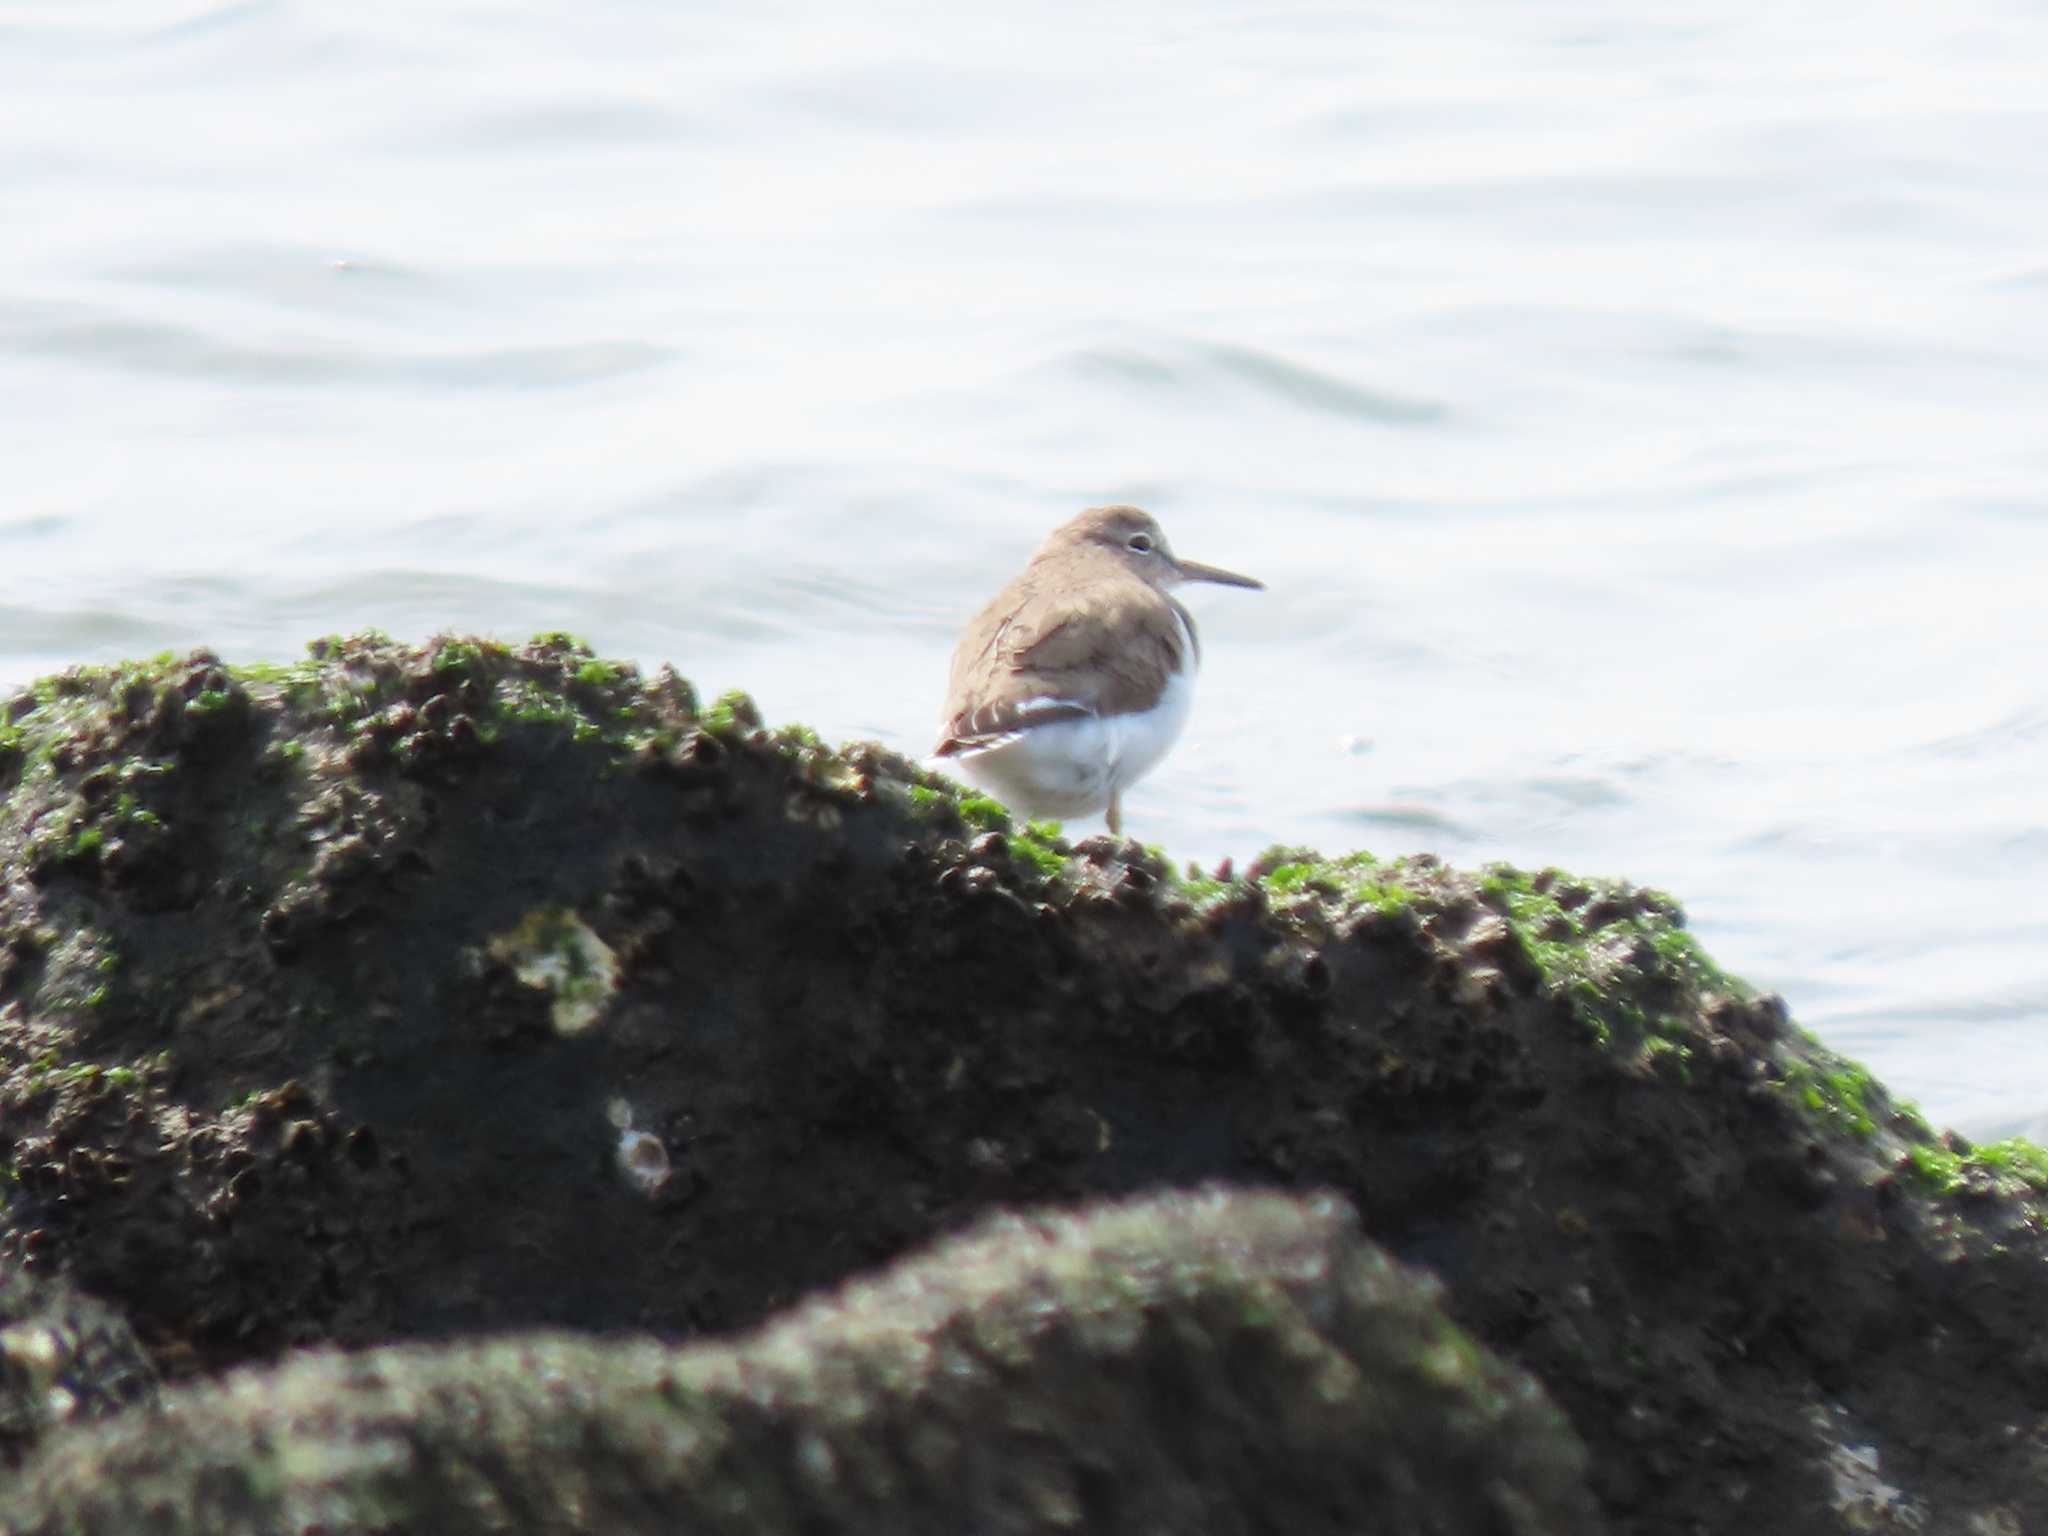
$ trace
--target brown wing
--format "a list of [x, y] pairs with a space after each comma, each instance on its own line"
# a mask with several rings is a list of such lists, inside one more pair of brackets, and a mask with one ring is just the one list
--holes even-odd
[[1182, 659], [1182, 630], [1168, 599], [1138, 580], [1093, 585], [1084, 601], [1031, 580], [1030, 570], [969, 625], [954, 658], [948, 709], [936, 755], [946, 756], [993, 745], [1019, 730], [1052, 721], [1123, 713], [1151, 706]]

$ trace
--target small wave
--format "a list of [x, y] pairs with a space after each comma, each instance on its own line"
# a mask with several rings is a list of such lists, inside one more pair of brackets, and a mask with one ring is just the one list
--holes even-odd
[[1910, 750], [1910, 755], [1946, 760], [2006, 757], [2014, 748], [2030, 745], [2048, 736], [2048, 703], [2038, 703], [2009, 714], [1983, 727], [1940, 737], [1920, 744]]
[[1470, 840], [1472, 831], [1447, 814], [1427, 806], [1392, 803], [1346, 808], [1336, 813], [1342, 820], [1360, 825], [1397, 831], [1425, 833], [1457, 840]]
[[102, 364], [135, 373], [274, 385], [394, 384], [434, 387], [525, 389], [573, 386], [651, 369], [672, 360], [674, 353], [645, 343], [595, 340], [561, 346], [495, 349], [421, 356], [312, 348], [269, 348], [240, 345], [188, 328], [121, 318], [80, 317], [65, 322], [0, 326], [0, 336], [15, 350], [54, 358]]
[[1203, 348], [1207, 360], [1226, 375], [1252, 385], [1291, 404], [1377, 424], [1410, 426], [1433, 424], [1449, 416], [1448, 408], [1437, 402], [1368, 388], [1262, 350], [1236, 344], [1219, 344]]

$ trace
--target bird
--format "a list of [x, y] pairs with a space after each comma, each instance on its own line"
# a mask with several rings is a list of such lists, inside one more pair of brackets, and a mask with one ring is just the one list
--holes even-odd
[[1171, 589], [1190, 581], [1262, 590], [1262, 581], [1175, 556], [1156, 517], [1136, 507], [1122, 504], [1088, 508], [1053, 530], [1022, 571], [967, 623], [954, 650], [935, 758], [1028, 817], [1062, 819], [1104, 813], [1110, 834], [1122, 836], [1122, 794], [1161, 761], [1185, 725], [1201, 651], [1193, 618]]

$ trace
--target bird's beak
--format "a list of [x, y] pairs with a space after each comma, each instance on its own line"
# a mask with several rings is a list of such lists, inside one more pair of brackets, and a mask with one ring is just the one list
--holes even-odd
[[1198, 562], [1176, 558], [1174, 563], [1177, 576], [1183, 581], [1202, 582], [1264, 590], [1264, 583], [1259, 580]]

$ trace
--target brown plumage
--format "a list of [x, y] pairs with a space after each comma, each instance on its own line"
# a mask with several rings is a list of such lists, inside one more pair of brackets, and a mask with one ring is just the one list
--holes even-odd
[[969, 622], [955, 651], [936, 756], [957, 759], [965, 771], [1031, 815], [1078, 815], [1106, 809], [1111, 832], [1120, 832], [1120, 791], [1155, 764], [1178, 731], [1186, 708], [1183, 684], [1200, 660], [1193, 619], [1167, 589], [1185, 580], [1259, 588], [1251, 578], [1174, 557], [1155, 518], [1133, 506], [1091, 508], [1054, 530], [1024, 570]]

